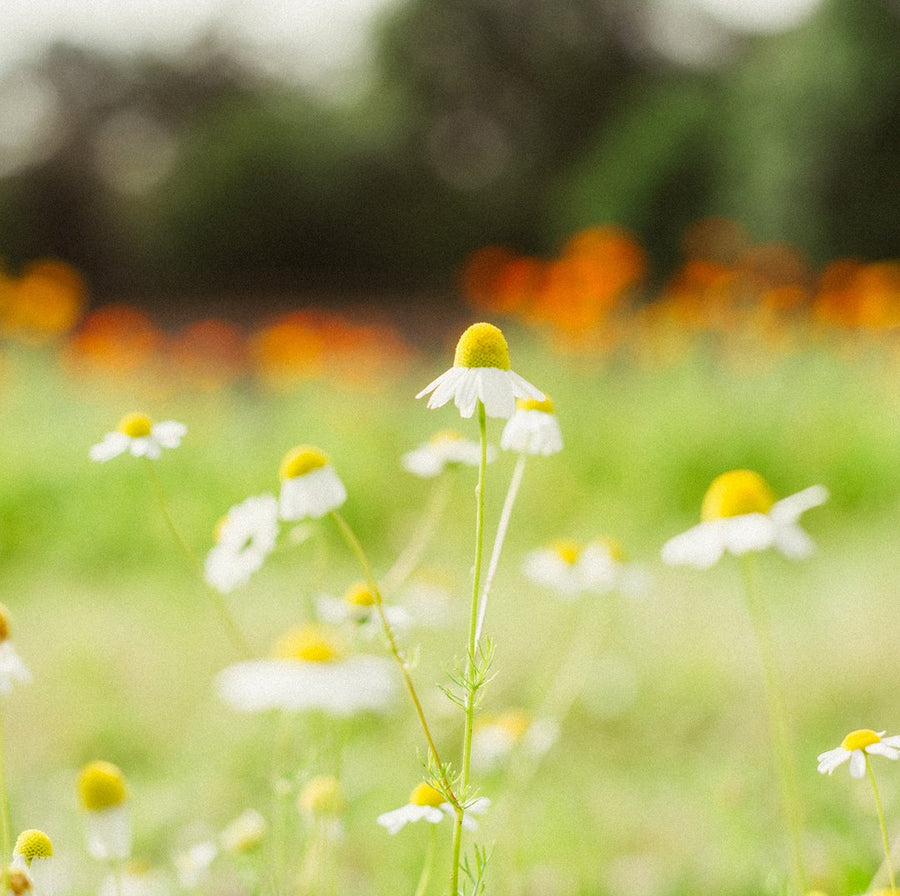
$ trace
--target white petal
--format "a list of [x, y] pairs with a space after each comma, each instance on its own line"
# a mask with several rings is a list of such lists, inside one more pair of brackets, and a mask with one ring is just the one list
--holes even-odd
[[459, 368], [465, 372], [458, 378], [454, 398], [454, 402], [463, 418], [469, 418], [473, 416], [479, 397], [479, 384], [478, 369]]
[[900, 749], [900, 735], [894, 735], [896, 736], [884, 737], [882, 739], [882, 743], [887, 744], [888, 746]]
[[532, 455], [548, 456], [563, 450], [562, 437], [558, 422], [554, 414], [536, 410], [517, 410], [505, 425], [501, 438], [501, 449]]
[[488, 417], [506, 419], [512, 417], [516, 408], [514, 386], [509, 372], [498, 368], [476, 368], [479, 399], [485, 404], [485, 412]]
[[840, 747], [821, 753], [818, 757], [818, 772], [831, 775], [833, 771], [850, 758], [851, 752], [841, 747]]
[[855, 778], [860, 778], [865, 774], [866, 764], [865, 756], [862, 750], [857, 749], [852, 751], [850, 759], [850, 775]]
[[436, 379], [426, 390], [433, 391], [427, 404], [427, 408], [436, 408], [442, 406], [455, 397], [459, 383], [466, 373], [466, 368], [453, 367]]
[[125, 452], [128, 448], [131, 440], [128, 436], [123, 433], [116, 431], [107, 434], [101, 442], [94, 445], [90, 448], [89, 453], [90, 459], [94, 461], [101, 462], [106, 461]]
[[426, 445], [406, 453], [401, 457], [401, 463], [404, 469], [413, 474], [425, 478], [433, 478], [442, 472], [444, 465], [444, 458], [430, 446]]
[[886, 744], [882, 742], [871, 744], [865, 748], [865, 752], [871, 755], [878, 755], [888, 759], [895, 760], [900, 758], [900, 751], [896, 748]]
[[178, 448], [187, 431], [186, 425], [177, 421], [169, 420], [157, 423], [152, 426], [151, 433], [152, 438], [162, 447], [167, 448]]
[[782, 554], [792, 559], [804, 559], [810, 556], [815, 550], [815, 544], [805, 531], [795, 524], [790, 523], [776, 526], [774, 545]]
[[664, 544], [661, 554], [662, 561], [671, 565], [687, 565], [702, 569], [709, 569], [721, 558], [725, 550], [726, 542], [721, 519], [702, 523], [672, 538]]
[[510, 369], [509, 374], [512, 384], [515, 396], [526, 399], [531, 398], [541, 402], [546, 398], [545, 394], [528, 381]]
[[801, 491], [776, 502], [770, 510], [769, 515], [778, 522], [794, 522], [807, 510], [823, 504], [828, 500], [829, 496], [828, 490], [823, 485], [815, 485]]
[[121, 861], [130, 857], [132, 841], [130, 812], [127, 802], [110, 808], [86, 813], [86, 830], [88, 850], [95, 859], [102, 861]]
[[775, 527], [772, 521], [766, 515], [756, 513], [733, 516], [721, 520], [726, 550], [739, 556], [749, 552], [765, 550], [773, 545], [775, 536]]
[[331, 465], [326, 465], [303, 475], [283, 480], [280, 493], [279, 512], [283, 520], [298, 520], [308, 518], [317, 519], [342, 505], [347, 499], [346, 489]]
[[161, 450], [158, 444], [150, 437], [130, 438], [129, 450], [133, 457], [146, 457], [153, 460], [158, 459], [161, 455]]

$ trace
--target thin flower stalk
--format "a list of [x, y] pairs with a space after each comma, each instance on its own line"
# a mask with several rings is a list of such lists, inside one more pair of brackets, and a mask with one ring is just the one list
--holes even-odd
[[500, 517], [479, 606], [475, 637], [476, 644], [480, 642], [488, 599], [498, 567], [500, 556], [505, 540], [512, 512], [523, 477], [527, 455], [523, 453], [519, 456], [511, 478], [509, 486]]
[[[477, 633], [483, 552], [485, 489], [487, 454], [486, 412], [484, 403], [478, 400], [478, 413], [481, 451], [476, 496], [476, 521], [474, 570], [466, 660], [466, 673], [463, 679], [466, 687], [465, 700], [465, 725], [461, 767], [460, 790], [464, 797], [468, 790], [476, 697], [475, 674], [477, 643]], [[453, 896], [458, 892], [458, 882], [462, 831], [464, 814], [462, 806], [454, 806], [456, 813], [454, 825], [450, 893]]]
[[798, 894], [805, 893], [805, 865], [803, 857], [803, 813], [791, 753], [790, 738], [785, 700], [766, 609], [756, 586], [752, 553], [740, 557], [740, 566], [746, 600], [763, 666], [765, 691], [768, 715], [775, 756], [782, 810], [792, 853], [794, 884]]
[[433, 865], [437, 836], [437, 826], [433, 825], [428, 825], [429, 829], [429, 839], [422, 871], [415, 891], [413, 896], [424, 896], [430, 880]]
[[203, 583], [216, 611], [234, 646], [245, 657], [253, 657], [253, 651], [228, 609], [223, 597], [216, 589], [209, 586], [203, 574], [203, 566], [179, 530], [170, 511], [167, 499], [156, 469], [152, 460], [146, 459], [152, 486], [167, 527], [190, 565]]
[[881, 834], [890, 889], [892, 894], [896, 894], [897, 890], [895, 874], [882, 804], [873, 769], [868, 754], [865, 755], [866, 770], [872, 787]]
[[399, 667], [405, 686], [413, 704], [427, 743], [431, 759], [440, 776], [443, 791], [455, 811], [462, 812], [460, 803], [452, 788], [445, 766], [442, 762], [416, 690], [410, 675], [407, 662], [399, 648], [391, 626], [385, 614], [382, 595], [366, 553], [352, 528], [337, 510], [332, 510], [330, 513], [346, 542], [359, 563], [364, 578], [373, 596], [381, 625], [390, 652]]
[[5, 765], [5, 749], [2, 712], [0, 712], [0, 846], [4, 858], [0, 865], [0, 892], [6, 892], [9, 880], [9, 869], [5, 857], [11, 854], [11, 827]]

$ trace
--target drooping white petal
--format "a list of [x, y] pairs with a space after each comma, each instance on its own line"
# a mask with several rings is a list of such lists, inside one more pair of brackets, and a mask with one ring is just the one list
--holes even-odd
[[713, 566], [724, 554], [726, 546], [726, 534], [723, 530], [722, 520], [714, 520], [701, 523], [670, 539], [663, 545], [661, 556], [663, 562], [672, 565], [687, 565], [702, 569], [707, 569]]
[[417, 396], [417, 398], [432, 392], [426, 407], [434, 409], [442, 406], [455, 397], [458, 385], [467, 372], [467, 368], [453, 367], [446, 371], [421, 392]]
[[895, 760], [900, 758], [900, 750], [887, 744], [883, 741], [877, 743], [871, 744], [865, 748], [865, 752], [871, 755], [878, 755], [888, 759]]
[[444, 458], [428, 444], [419, 448], [405, 453], [401, 458], [401, 463], [404, 469], [417, 476], [424, 478], [432, 478], [438, 476], [444, 468]]
[[539, 410], [524, 410], [518, 409], [505, 425], [501, 438], [501, 448], [526, 454], [547, 456], [560, 452], [563, 446], [561, 431], [555, 415]]
[[347, 495], [344, 485], [331, 465], [325, 465], [308, 473], [282, 481], [279, 504], [280, 517], [285, 520], [316, 519], [339, 507], [346, 501]]
[[127, 802], [109, 808], [87, 812], [85, 819], [88, 850], [95, 859], [102, 861], [122, 861], [130, 857], [132, 842], [132, 832], [129, 808]]
[[161, 451], [160, 447], [150, 436], [144, 437], [131, 438], [128, 446], [130, 453], [135, 457], [145, 457], [155, 460], [161, 456]]
[[151, 436], [161, 447], [173, 449], [179, 447], [181, 442], [187, 431], [187, 428], [185, 424], [172, 420], [167, 420], [154, 424], [151, 429]]
[[775, 528], [773, 523], [765, 514], [752, 513], [731, 517], [727, 517], [721, 520], [723, 536], [726, 550], [738, 556], [748, 552], [765, 550], [773, 545], [775, 537]]
[[484, 404], [487, 417], [506, 419], [510, 418], [515, 412], [515, 390], [510, 371], [503, 370], [499, 368], [476, 368], [477, 374], [476, 381], [478, 385], [478, 396]]
[[21, 683], [28, 683], [31, 679], [31, 674], [19, 656], [12, 642], [8, 639], [0, 643], [0, 696], [10, 693], [15, 685]]
[[519, 398], [528, 399], [530, 398], [539, 401], [543, 401], [546, 397], [544, 393], [528, 381], [513, 371], [511, 369], [508, 373], [513, 387], [514, 395]]
[[379, 815], [376, 822], [387, 829], [389, 834], [393, 835], [397, 833], [408, 824], [423, 820], [432, 824], [440, 823], [443, 819], [444, 815], [441, 810], [433, 806], [424, 806], [409, 804]]
[[832, 775], [833, 771], [849, 759], [851, 755], [850, 751], [840, 747], [822, 753], [818, 757], [818, 767], [817, 769], [820, 773]]
[[815, 550], [815, 544], [806, 532], [797, 525], [789, 523], [775, 527], [774, 546], [783, 554], [792, 559], [804, 559], [810, 556]]
[[900, 749], [900, 735], [893, 735], [895, 736], [883, 737], [881, 742], [891, 747]]
[[94, 461], [101, 462], [106, 461], [128, 450], [130, 438], [123, 433], [117, 431], [106, 434], [101, 442], [94, 445], [90, 448], [89, 453], [90, 459]]
[[770, 508], [769, 515], [777, 522], [795, 522], [805, 511], [825, 503], [829, 497], [828, 489], [821, 485], [814, 485], [778, 501]]
[[862, 750], [856, 749], [851, 752], [850, 761], [850, 773], [853, 778], [861, 778], [865, 774], [866, 764], [865, 756]]

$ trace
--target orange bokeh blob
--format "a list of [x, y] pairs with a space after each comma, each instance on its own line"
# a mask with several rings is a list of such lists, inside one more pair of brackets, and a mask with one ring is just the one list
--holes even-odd
[[190, 324], [169, 343], [168, 355], [178, 376], [193, 386], [206, 390], [215, 390], [235, 381], [246, 371], [248, 364], [248, 349], [244, 334], [237, 325], [220, 319], [206, 319]]
[[4, 277], [2, 292], [2, 325], [6, 333], [15, 338], [30, 342], [46, 342], [71, 331], [81, 318], [87, 303], [87, 287], [83, 276], [71, 265], [59, 260], [45, 259], [32, 262], [26, 266], [18, 277]]
[[163, 335], [146, 313], [134, 307], [123, 304], [111, 304], [89, 314], [71, 338], [66, 350], [66, 360], [85, 370], [103, 373], [122, 374], [134, 372], [150, 363], [156, 351], [163, 343]]

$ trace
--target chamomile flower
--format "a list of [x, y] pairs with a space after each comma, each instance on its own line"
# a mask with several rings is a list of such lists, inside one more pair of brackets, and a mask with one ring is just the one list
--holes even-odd
[[[480, 464], [481, 452], [480, 442], [467, 439], [457, 432], [450, 430], [444, 430], [437, 433], [426, 443], [402, 456], [401, 464], [408, 472], [423, 478], [433, 478], [439, 476], [447, 467], [462, 466], [471, 466], [476, 467]], [[487, 454], [488, 463], [496, 458], [496, 450], [488, 445]]]
[[584, 583], [578, 563], [582, 549], [581, 545], [571, 540], [558, 540], [545, 547], [539, 548], [529, 553], [524, 560], [523, 569], [526, 576], [534, 583], [551, 589], [561, 596], [572, 598], [584, 589]]
[[544, 399], [543, 393], [511, 369], [507, 343], [501, 331], [490, 323], [477, 323], [470, 326], [461, 336], [456, 347], [453, 366], [418, 393], [417, 399], [430, 394], [427, 407], [440, 408], [452, 399], [463, 418], [471, 418], [479, 401], [483, 403], [486, 415], [495, 418], [510, 418], [515, 412], [515, 398], [527, 398]]
[[[436, 825], [445, 818], [454, 818], [454, 811], [451, 805], [439, 791], [426, 782], [422, 782], [413, 789], [406, 805], [378, 816], [377, 823], [383, 827], [393, 836], [408, 824], [423, 821]], [[487, 798], [478, 798], [465, 808], [462, 825], [470, 830], [477, 829], [477, 824], [470, 814], [481, 814], [489, 808], [490, 802]]]
[[650, 574], [642, 566], [628, 562], [624, 549], [618, 540], [606, 537], [601, 537], [593, 540], [586, 545], [581, 553], [578, 562], [581, 577], [586, 591], [601, 594], [615, 591], [630, 597], [638, 596], [647, 590], [651, 582]]
[[748, 470], [735, 470], [720, 475], [711, 484], [703, 500], [700, 524], [672, 538], [662, 548], [662, 560], [667, 563], [705, 569], [714, 565], [726, 552], [738, 555], [774, 547], [786, 556], [797, 559], [806, 558], [814, 549], [814, 543], [798, 524], [799, 517], [807, 510], [822, 504], [828, 499], [828, 492], [822, 485], [816, 485], [778, 501], [771, 489], [758, 473]]
[[247, 809], [225, 826], [221, 832], [219, 838], [220, 845], [224, 851], [235, 854], [242, 854], [250, 852], [257, 848], [265, 837], [268, 827], [265, 819], [260, 812], [254, 809]]
[[876, 755], [893, 760], [900, 758], [900, 736], [884, 737], [885, 731], [878, 732], [868, 729], [860, 729], [849, 733], [838, 747], [818, 755], [818, 772], [831, 775], [835, 769], [849, 760], [850, 775], [855, 778], [862, 778], [866, 769], [866, 755]]
[[26, 891], [34, 896], [51, 896], [54, 890], [53, 871], [53, 848], [50, 838], [42, 830], [30, 829], [19, 834], [14, 847], [12, 868], [20, 871], [26, 875], [26, 881], [19, 881], [20, 885], [27, 882]]
[[317, 448], [301, 444], [286, 454], [280, 466], [281, 491], [279, 501], [279, 514], [285, 520], [317, 519], [341, 506], [347, 499], [346, 490], [326, 455]]
[[498, 715], [483, 714], [476, 719], [472, 745], [472, 763], [485, 772], [497, 767], [519, 746], [533, 757], [538, 757], [547, 751], [558, 739], [559, 725], [550, 719], [533, 720], [522, 710], [512, 709]]
[[[373, 638], [382, 628], [376, 608], [376, 601], [368, 586], [363, 582], [357, 582], [350, 586], [340, 599], [327, 595], [320, 595], [316, 601], [316, 608], [320, 621], [337, 625], [347, 623], [353, 624], [364, 637]], [[408, 630], [411, 623], [410, 613], [401, 606], [385, 606], [383, 610], [388, 623], [395, 632]]]
[[106, 761], [94, 761], [83, 767], [79, 775], [77, 787], [80, 802], [85, 812], [88, 851], [98, 860], [112, 862], [126, 860], [131, 853], [132, 837], [127, 788], [124, 775], [119, 767]]
[[115, 431], [106, 434], [101, 442], [92, 446], [89, 455], [92, 460], [102, 462], [127, 452], [136, 457], [146, 457], [150, 459], [159, 459], [163, 448], [173, 449], [179, 446], [187, 430], [184, 424], [171, 420], [155, 423], [147, 414], [137, 412], [125, 415], [119, 422]]
[[10, 627], [8, 609], [0, 603], [0, 696], [4, 696], [10, 693], [16, 684], [27, 683], [32, 679], [29, 671], [19, 656], [10, 638]]
[[246, 583], [252, 574], [258, 570], [275, 546], [278, 533], [278, 502], [274, 496], [267, 494], [248, 498], [241, 503], [232, 507], [216, 528], [216, 544], [208, 553], [205, 561], [204, 574], [206, 581], [219, 592], [225, 594]]
[[562, 436], [552, 400], [548, 398], [541, 399], [517, 399], [515, 412], [505, 425], [501, 438], [501, 449], [509, 451], [514, 451], [521, 454], [550, 456], [559, 452], [563, 449]]
[[395, 695], [396, 686], [391, 665], [387, 660], [375, 656], [361, 655], [347, 656], [339, 639], [324, 626], [308, 625], [291, 629], [275, 645], [272, 658], [239, 662], [224, 669], [216, 678], [216, 688], [221, 699], [233, 709], [244, 712], [255, 712], [276, 709], [291, 711], [319, 710], [338, 716], [345, 716], [360, 711], [377, 711], [385, 708]]
[[218, 845], [211, 840], [202, 840], [182, 850], [174, 855], [173, 862], [180, 886], [184, 889], [193, 890], [198, 888], [205, 883], [209, 876], [211, 866], [218, 854]]
[[321, 836], [332, 842], [341, 841], [346, 836], [342, 817], [346, 803], [344, 792], [337, 778], [328, 774], [321, 774], [310, 779], [299, 793], [296, 804], [301, 816], [309, 827], [314, 827]]

